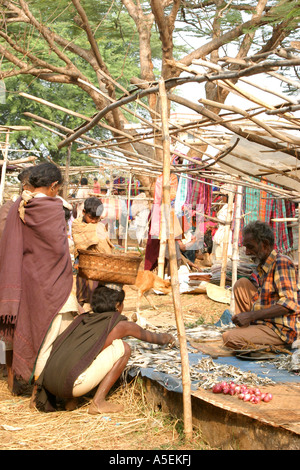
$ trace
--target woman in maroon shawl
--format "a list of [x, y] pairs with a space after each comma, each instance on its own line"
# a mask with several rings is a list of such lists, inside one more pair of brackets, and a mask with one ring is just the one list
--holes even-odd
[[63, 207], [61, 199], [55, 198], [62, 184], [62, 176], [60, 171], [54, 164], [46, 163], [32, 168], [29, 182], [34, 187], [30, 192], [25, 190], [10, 209], [0, 244], [0, 338], [6, 342], [9, 389], [13, 392], [13, 377], [19, 377], [26, 381], [30, 381], [34, 371], [35, 363], [44, 339], [51, 324], [69, 298], [72, 290], [73, 279]]

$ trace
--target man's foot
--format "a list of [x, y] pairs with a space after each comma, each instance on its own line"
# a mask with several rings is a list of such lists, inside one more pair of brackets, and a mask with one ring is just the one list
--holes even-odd
[[115, 404], [107, 401], [103, 401], [101, 404], [97, 405], [92, 401], [89, 407], [88, 412], [88, 413], [93, 415], [105, 413], [113, 413], [122, 412], [124, 408], [123, 405], [119, 404]]

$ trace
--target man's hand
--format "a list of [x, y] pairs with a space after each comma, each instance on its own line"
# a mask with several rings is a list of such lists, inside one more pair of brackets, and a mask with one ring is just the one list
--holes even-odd
[[244, 326], [249, 326], [253, 322], [259, 320], [266, 320], [278, 317], [289, 314], [291, 312], [287, 309], [279, 304], [276, 304], [269, 307], [270, 308], [263, 309], [247, 312], [242, 312], [236, 315], [232, 315], [232, 322], [236, 325], [241, 327]]
[[233, 316], [232, 317], [232, 322], [236, 325], [240, 327], [247, 326], [249, 326], [252, 321], [254, 320], [253, 315], [254, 312], [242, 312], [238, 314]]

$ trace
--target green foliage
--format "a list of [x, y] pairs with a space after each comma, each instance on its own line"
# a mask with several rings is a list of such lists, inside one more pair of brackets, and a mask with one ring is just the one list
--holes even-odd
[[225, 11], [224, 20], [225, 23], [229, 23], [231, 25], [235, 26], [242, 23], [243, 21], [241, 13], [239, 10], [230, 9]]
[[[34, 124], [22, 114], [26, 111], [73, 129], [82, 124], [82, 120], [49, 107], [19, 96], [19, 92], [25, 92], [53, 103], [88, 116], [94, 115], [97, 110], [91, 97], [77, 86], [48, 82], [26, 75], [5, 79], [6, 90], [6, 104], [0, 104], [1, 108], [0, 124], [13, 125], [32, 125], [32, 130], [30, 134], [12, 134], [11, 145], [28, 150], [36, 151], [41, 158], [46, 158], [48, 154], [55, 161], [64, 163], [67, 149], [57, 152], [57, 143], [64, 138]], [[139, 39], [134, 23], [120, 1], [81, 0], [81, 4], [85, 10], [99, 47], [103, 59], [112, 77], [126, 88], [130, 88], [130, 80], [132, 76], [140, 76], [139, 57]], [[34, 16], [53, 31], [66, 39], [87, 50], [91, 48], [85, 31], [81, 28], [77, 13], [72, 3], [67, 0], [60, 0], [59, 4], [45, 0], [33, 0], [28, 4]], [[18, 23], [9, 25], [9, 32], [17, 38], [19, 45], [29, 51], [40, 59], [59, 67], [65, 66], [64, 62], [54, 53], [45, 48], [44, 40], [32, 26]], [[98, 82], [95, 72], [90, 65], [81, 57], [68, 51], [63, 51], [77, 68], [98, 88]], [[89, 157], [76, 153], [77, 144], [72, 145], [71, 164], [95, 164]], [[152, 37], [153, 57], [159, 61], [161, 57], [161, 50], [157, 33]], [[87, 134], [95, 138], [107, 138], [107, 132], [96, 127]], [[3, 59], [2, 64], [2, 70], [9, 70], [12, 65]], [[117, 88], [117, 97], [121, 96], [123, 92]], [[27, 57], [19, 56], [24, 61]]]
[[299, 29], [300, 17], [300, 6], [298, 0], [280, 0], [270, 12], [268, 16], [269, 23], [275, 25], [284, 21], [290, 20], [287, 27], [291, 32], [295, 29]]
[[[57, 143], [64, 138], [34, 124], [22, 114], [27, 111], [72, 129], [82, 125], [82, 120], [68, 114], [19, 96], [19, 92], [23, 91], [85, 115], [92, 116], [97, 112], [94, 101], [88, 94], [75, 85], [48, 82], [29, 75], [21, 75], [4, 80], [7, 89], [6, 103], [1, 105], [0, 125], [32, 125], [32, 131], [26, 134], [16, 133], [11, 134], [11, 145], [26, 150], [30, 149], [42, 158], [49, 156], [57, 162], [64, 162], [67, 150], [57, 151]], [[130, 81], [133, 76], [140, 77], [139, 37], [136, 27], [121, 0], [81, 0], [80, 4], [84, 8], [99, 48], [102, 57], [112, 77], [127, 89], [132, 88]], [[250, 18], [254, 11], [249, 8], [258, 5], [255, 0], [248, 1], [243, 12], [238, 8], [242, 6], [238, 0], [231, 2], [216, 2], [192, 0], [183, 3], [175, 25], [174, 43], [174, 58], [178, 60], [186, 53], [210, 40], [216, 13], [216, 3], [220, 13], [219, 21], [222, 33], [230, 30]], [[72, 43], [86, 50], [91, 48], [86, 33], [82, 27], [81, 20], [71, 0], [62, 0], [58, 2], [46, 0], [27, 0], [30, 9], [35, 17], [50, 29]], [[285, 20], [290, 20], [289, 31], [296, 36], [299, 25], [300, 9], [299, 0], [275, 0], [267, 3], [272, 7], [267, 16], [269, 23], [265, 26], [260, 27], [251, 47], [252, 54], [271, 37], [272, 27]], [[46, 47], [42, 36], [31, 25], [24, 23], [10, 23], [7, 31], [14, 38], [18, 38], [18, 44], [31, 54], [57, 67], [65, 67], [65, 62]], [[99, 86], [95, 71], [84, 58], [57, 45], [87, 79], [97, 87]], [[161, 67], [162, 51], [158, 31], [154, 24], [151, 39], [151, 51], [155, 77], [159, 79]], [[86, 154], [75, 152], [79, 144], [73, 143], [72, 148], [71, 164], [95, 164]], [[100, 140], [108, 137], [108, 133], [99, 127], [95, 127], [87, 134]], [[151, 12], [151, 1], [140, 0], [145, 15]], [[12, 65], [2, 58], [1, 70], [9, 70]], [[173, 6], [171, 2], [164, 12], [165, 16], [169, 14]], [[31, 59], [20, 53], [18, 57], [25, 62]], [[242, 36], [231, 43], [237, 47], [242, 40]], [[124, 93], [118, 88], [116, 93], [117, 99]], [[133, 121], [133, 117], [125, 113], [125, 117]], [[252, 32], [256, 29], [247, 29], [243, 33]], [[135, 102], [128, 106], [135, 110]], [[147, 112], [142, 109], [141, 113], [146, 117]], [[227, 45], [223, 47], [225, 54]]]

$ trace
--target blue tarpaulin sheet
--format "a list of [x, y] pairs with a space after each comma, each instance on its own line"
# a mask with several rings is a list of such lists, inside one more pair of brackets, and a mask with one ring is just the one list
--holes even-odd
[[[244, 372], [250, 372], [255, 374], [260, 377], [270, 379], [276, 383], [283, 383], [300, 382], [300, 376], [299, 376], [284, 369], [278, 369], [271, 361], [259, 360], [245, 360], [232, 356], [228, 357], [220, 357], [212, 361], [217, 364], [231, 365], [239, 369]], [[146, 377], [157, 382], [165, 388], [170, 391], [182, 393], [182, 383], [180, 379], [162, 372], [159, 372], [152, 368], [140, 368], [139, 372], [142, 377]], [[201, 359], [211, 357], [200, 352], [189, 354], [190, 367], [195, 366]], [[198, 388], [197, 382], [192, 382], [191, 386], [191, 390], [197, 390]], [[137, 371], [129, 371], [130, 375], [136, 375]], [[209, 371], [205, 373], [209, 376]], [[220, 374], [220, 380], [222, 380], [222, 376]], [[228, 381], [228, 376], [224, 380]]]

